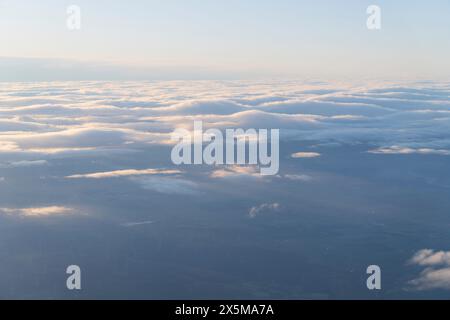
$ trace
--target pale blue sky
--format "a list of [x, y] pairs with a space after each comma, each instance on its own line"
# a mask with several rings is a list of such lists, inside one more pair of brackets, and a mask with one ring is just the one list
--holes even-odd
[[[6, 70], [1, 78], [31, 75], [32, 80], [40, 73], [56, 73], [55, 68], [65, 69], [67, 60], [81, 60], [92, 74], [92, 67], [102, 62], [101, 72], [114, 73], [119, 68], [130, 77], [142, 78], [145, 70], [151, 70], [162, 77], [185, 77], [200, 78], [205, 74], [207, 78], [269, 76], [314, 77], [442, 78], [450, 74], [450, 0], [417, 1], [331, 0], [306, 1], [300, 0], [165, 0], [141, 0], [127, 1], [105, 0], [92, 1], [82, 0], [65, 1], [51, 0], [34, 1], [28, 0], [0, 0], [0, 38], [2, 42], [0, 57], [9, 57], [0, 62], [0, 66]], [[79, 5], [82, 11], [82, 30], [73, 32], [66, 28], [66, 7], [71, 4]], [[366, 8], [371, 4], [379, 5], [382, 10], [382, 30], [370, 32], [366, 27]], [[76, 67], [79, 78], [83, 78], [82, 67]], [[42, 61], [33, 58], [45, 58], [45, 69]]]

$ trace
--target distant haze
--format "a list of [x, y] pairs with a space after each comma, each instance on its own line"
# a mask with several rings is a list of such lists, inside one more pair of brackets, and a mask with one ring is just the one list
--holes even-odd
[[373, 2], [351, 0], [341, 3], [329, 0], [310, 1], [296, 0], [267, 1], [255, 0], [202, 1], [198, 0], [150, 1], [96, 1], [78, 0], [75, 4], [81, 9], [81, 30], [67, 29], [67, 8], [74, 3], [67, 1], [45, 0], [39, 2], [22, 0], [0, 1], [0, 36], [3, 44], [0, 53], [1, 81], [76, 80], [233, 79], [271, 77], [287, 77], [302, 78], [313, 77], [328, 78], [355, 77], [391, 79], [444, 78], [450, 74], [450, 34], [450, 1], [438, 0], [418, 2], [381, 0], [376, 3], [381, 9], [381, 30], [367, 30], [367, 8]]

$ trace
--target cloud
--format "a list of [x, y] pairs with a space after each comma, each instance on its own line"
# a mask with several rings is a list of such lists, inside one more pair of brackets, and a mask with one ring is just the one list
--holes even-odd
[[102, 179], [106, 178], [125, 177], [129, 176], [150, 175], [159, 175], [178, 174], [182, 172], [178, 170], [154, 169], [140, 169], [142, 170], [134, 169], [126, 169], [124, 170], [119, 170], [103, 172], [99, 172], [84, 174], [78, 174], [67, 176], [65, 178], [72, 179], [79, 179], [83, 178], [92, 179]]
[[190, 195], [197, 195], [201, 194], [198, 184], [192, 181], [184, 179], [172, 177], [136, 177], [131, 179], [139, 184], [143, 189], [149, 190], [164, 194]]
[[450, 155], [450, 150], [437, 149], [425, 148], [413, 148], [397, 146], [391, 146], [393, 147], [377, 148], [379, 149], [370, 150], [369, 153], [378, 154], [412, 154], [433, 155]]
[[16, 143], [8, 141], [0, 141], [0, 152], [12, 152], [19, 151], [20, 149]]
[[321, 155], [320, 153], [312, 152], [298, 152], [291, 155], [292, 158], [313, 158], [320, 157]]
[[283, 177], [286, 179], [295, 181], [299, 181], [308, 182], [313, 180], [313, 177], [309, 176], [310, 175], [300, 174], [302, 175], [294, 174], [285, 174]]
[[[258, 82], [209, 81], [112, 82], [89, 81], [91, 82], [5, 83], [0, 90], [0, 153], [14, 157], [13, 161], [23, 161], [25, 157], [38, 154], [41, 160], [97, 153], [135, 152], [144, 146], [153, 145], [166, 145], [174, 128], [184, 127], [190, 128], [195, 120], [202, 120], [205, 128], [280, 129], [280, 140], [285, 141], [313, 141], [319, 144], [369, 144], [375, 147], [369, 152], [384, 154], [435, 154], [448, 155], [450, 151], [450, 104], [448, 100], [450, 89], [445, 83], [397, 83], [371, 82], [366, 84], [338, 83], [264, 81]], [[221, 169], [212, 175], [216, 177], [237, 176], [231, 170]], [[298, 152], [297, 157], [316, 156], [316, 153]]]
[[121, 224], [121, 226], [128, 228], [133, 227], [145, 225], [152, 224], [155, 222], [148, 220], [150, 221], [134, 222], [130, 222]]
[[226, 178], [238, 178], [247, 177], [256, 178], [260, 178], [265, 177], [260, 174], [259, 166], [247, 166], [232, 165], [228, 166], [224, 166], [223, 168], [215, 170], [210, 174], [211, 178], [221, 179]]
[[428, 290], [439, 289], [450, 290], [450, 251], [437, 251], [429, 249], [424, 249], [419, 251], [410, 259], [409, 264], [421, 266], [426, 268], [420, 273], [419, 277], [408, 282], [410, 287], [417, 290]]
[[5, 214], [13, 216], [30, 217], [45, 217], [54, 216], [65, 215], [73, 213], [73, 209], [71, 208], [60, 206], [50, 206], [46, 207], [42, 207], [20, 208], [0, 208], [0, 212], [2, 212]]
[[64, 147], [60, 148], [31, 148], [26, 150], [26, 152], [30, 153], [34, 153], [46, 155], [66, 154], [75, 153], [80, 154], [84, 152], [95, 151], [97, 150], [103, 152], [114, 150], [115, 149], [107, 149], [103, 148], [99, 150], [97, 148], [93, 147], [83, 147], [79, 148], [75, 147]]
[[18, 168], [31, 167], [48, 165], [49, 164], [47, 160], [23, 160], [19, 161], [15, 161], [4, 164], [0, 164], [0, 168]]
[[19, 131], [17, 132], [26, 131], [33, 131], [45, 129], [49, 128], [50, 127], [44, 124], [26, 122], [15, 119], [1, 119], [0, 122], [0, 132], [8, 132]]
[[385, 115], [394, 111], [395, 110], [379, 106], [375, 104], [355, 103], [354, 102], [344, 103], [331, 101], [311, 100], [302, 101], [302, 100], [297, 101], [293, 100], [294, 101], [288, 101], [269, 103], [265, 104], [261, 109], [269, 112], [291, 114], [311, 114], [325, 116], [337, 116], [345, 114], [345, 115], [360, 116], [376, 116]]
[[122, 124], [122, 128], [118, 128], [117, 125], [107, 125], [91, 124], [81, 127], [75, 126], [71, 128], [62, 128], [61, 130], [50, 132], [18, 132], [13, 134], [7, 133], [0, 134], [0, 152], [26, 152], [50, 154], [71, 151], [71, 152], [101, 149], [127, 148], [126, 144], [131, 142], [154, 143], [160, 143], [168, 137], [169, 133], [151, 133], [147, 131], [137, 130], [126, 128], [126, 125]]
[[262, 205], [252, 207], [249, 211], [249, 215], [251, 218], [255, 218], [258, 215], [262, 213], [273, 212], [279, 211], [280, 207], [280, 204], [278, 203], [263, 203], [265, 204], [260, 204]]
[[124, 129], [104, 128], [72, 128], [55, 132], [36, 133], [32, 134], [28, 133], [22, 133], [7, 137], [0, 135], [0, 139], [5, 139], [6, 138], [23, 148], [74, 148], [106, 146], [116, 146], [128, 141], [127, 134], [132, 133], [129, 131]]
[[429, 249], [424, 249], [419, 251], [411, 258], [410, 263], [422, 266], [437, 266], [446, 265], [450, 266], [450, 252], [440, 251], [436, 251]]
[[419, 278], [410, 281], [409, 283], [414, 289], [421, 290], [430, 290], [439, 289], [450, 290], [450, 267], [446, 267], [448, 268], [434, 269], [432, 268], [426, 269], [420, 274]]
[[157, 108], [156, 113], [164, 114], [191, 115], [211, 115], [209, 114], [218, 115], [231, 115], [240, 112], [245, 111], [247, 108], [231, 101], [225, 101], [217, 100], [219, 101], [209, 100], [204, 101], [201, 100], [197, 101], [193, 101], [183, 102], [170, 107], [162, 108]]

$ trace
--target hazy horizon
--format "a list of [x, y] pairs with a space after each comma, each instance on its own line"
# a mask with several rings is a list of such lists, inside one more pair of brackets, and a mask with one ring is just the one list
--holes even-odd
[[[0, 52], [1, 80], [102, 80], [251, 79], [266, 77], [319, 78], [334, 80], [339, 78], [416, 79], [447, 79], [450, 72], [450, 44], [446, 39], [450, 38], [449, 2], [444, 0], [421, 2], [380, 0], [375, 4], [381, 8], [381, 30], [368, 30], [366, 24], [369, 15], [365, 12], [372, 2], [351, 0], [343, 4], [327, 0], [313, 1], [244, 1], [208, 2], [195, 0], [163, 2], [159, 1], [134, 1], [132, 6], [118, 1], [93, 1], [80, 0], [76, 2], [49, 0], [37, 2], [18, 0], [0, 2], [0, 36], [6, 44]], [[80, 12], [80, 28], [74, 30], [66, 27], [73, 11], [66, 12], [71, 5], [76, 5]]]

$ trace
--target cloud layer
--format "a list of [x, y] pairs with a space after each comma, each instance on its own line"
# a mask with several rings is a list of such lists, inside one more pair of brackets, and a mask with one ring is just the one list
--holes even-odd
[[[131, 162], [155, 147], [167, 147], [174, 143], [170, 139], [172, 131], [177, 128], [192, 129], [194, 121], [202, 120], [204, 129], [215, 128], [222, 130], [229, 128], [280, 129], [281, 142], [307, 144], [308, 148], [299, 148], [281, 156], [281, 161], [294, 158], [300, 164], [318, 157], [327, 158], [319, 146], [363, 145], [372, 157], [394, 154], [404, 156], [450, 156], [450, 83], [398, 83], [376, 82], [357, 83], [301, 81], [231, 81], [87, 82], [6, 83], [0, 88], [0, 170], [53, 168], [55, 161], [69, 165], [76, 159], [93, 159], [98, 156], [114, 159], [127, 159], [118, 164], [88, 166], [64, 172], [57, 172], [59, 178], [84, 179], [89, 181], [110, 178], [125, 178], [146, 190], [162, 194], [197, 195], [203, 192], [201, 182], [190, 176], [194, 167], [178, 169], [171, 163], [169, 155], [155, 164], [135, 165]], [[221, 183], [229, 183], [231, 179], [240, 178], [261, 179], [257, 167], [218, 166], [208, 168], [202, 172], [204, 178]], [[277, 177], [293, 182], [309, 182], [316, 179], [308, 173], [288, 170]]]
[[201, 81], [195, 82], [170, 81], [164, 82], [88, 82], [20, 83], [4, 84], [0, 90], [0, 153], [54, 154], [59, 153], [113, 152], [119, 150], [131, 150], [141, 144], [163, 144], [169, 141], [171, 131], [178, 127], [190, 128], [194, 120], [204, 120], [205, 127], [224, 128], [276, 128], [282, 130], [281, 138], [285, 140], [300, 140], [343, 143], [369, 143], [376, 146], [371, 152], [379, 154], [450, 154], [450, 137], [447, 129], [450, 124], [450, 83], [410, 83], [406, 84], [374, 83], [357, 84], [298, 82], [249, 82]]

